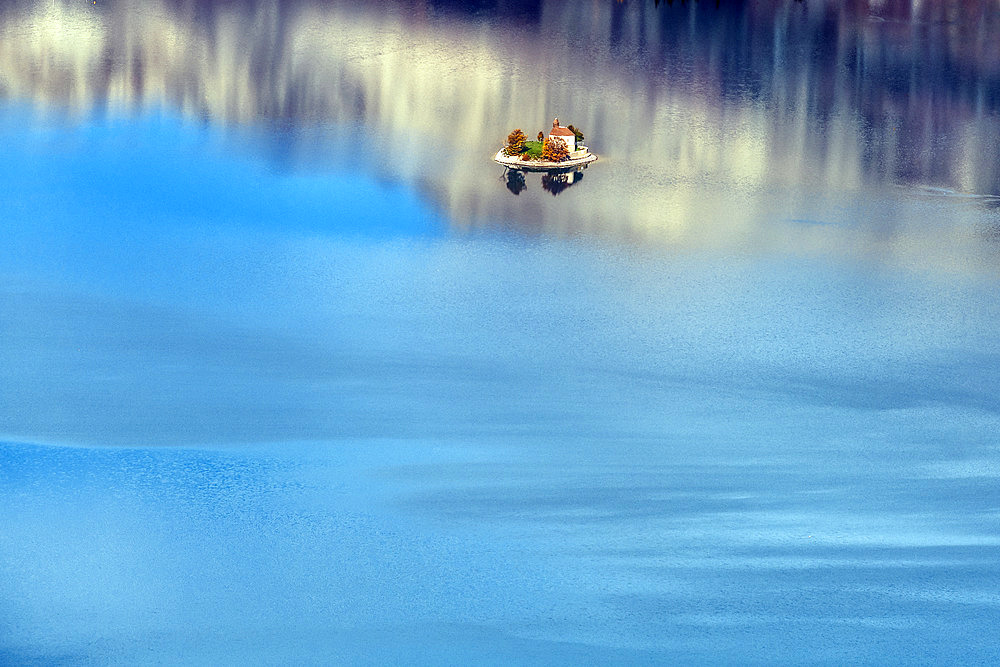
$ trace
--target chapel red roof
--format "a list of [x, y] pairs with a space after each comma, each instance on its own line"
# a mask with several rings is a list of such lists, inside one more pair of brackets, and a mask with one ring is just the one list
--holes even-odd
[[549, 136], [575, 136], [574, 132], [566, 128], [560, 127], [558, 118], [553, 119], [553, 126], [549, 133]]

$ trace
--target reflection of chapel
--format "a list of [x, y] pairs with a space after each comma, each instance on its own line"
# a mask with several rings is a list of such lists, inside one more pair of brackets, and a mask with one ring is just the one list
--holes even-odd
[[574, 132], [566, 128], [560, 126], [558, 118], [553, 119], [553, 125], [548, 136], [550, 138], [557, 137], [565, 141], [570, 152], [576, 150], [576, 137]]

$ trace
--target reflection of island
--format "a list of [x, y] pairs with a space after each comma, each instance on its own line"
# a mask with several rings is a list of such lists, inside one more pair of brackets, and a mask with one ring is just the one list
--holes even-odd
[[[541, 185], [543, 190], [555, 196], [561, 193], [569, 187], [582, 181], [584, 175], [583, 171], [584, 167], [580, 167], [572, 170], [555, 170], [541, 173]], [[507, 189], [514, 195], [519, 195], [527, 189], [526, 173], [520, 169], [507, 168], [503, 180]]]
[[543, 189], [549, 192], [554, 196], [559, 194], [569, 187], [579, 182], [583, 179], [583, 173], [581, 169], [567, 172], [550, 172], [543, 174], [541, 181]]

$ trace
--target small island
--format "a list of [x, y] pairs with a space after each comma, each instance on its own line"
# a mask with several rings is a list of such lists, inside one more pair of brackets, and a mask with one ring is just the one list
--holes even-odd
[[506, 145], [495, 154], [494, 161], [509, 168], [528, 171], [546, 171], [571, 169], [597, 160], [597, 155], [590, 152], [588, 147], [583, 145], [584, 135], [572, 125], [563, 128], [559, 123], [559, 119], [555, 118], [548, 136], [538, 133], [537, 141], [528, 141], [522, 130], [517, 128], [508, 135]]

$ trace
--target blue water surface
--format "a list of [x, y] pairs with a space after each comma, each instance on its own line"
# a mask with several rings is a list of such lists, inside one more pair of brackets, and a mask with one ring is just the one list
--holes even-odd
[[[168, 193], [207, 185], [137, 148], [120, 180], [77, 181], [61, 199], [21, 192], [3, 257], [3, 430], [2, 461], [4, 658], [10, 662], [418, 662], [877, 661], [991, 661], [997, 657], [992, 631], [1000, 617], [997, 517], [998, 345], [995, 279], [959, 273], [921, 273], [837, 260], [663, 253], [624, 246], [491, 235], [441, 236], [433, 216], [410, 194], [348, 174], [325, 173], [317, 199], [334, 204], [364, 188], [379, 189], [399, 226], [382, 234], [322, 225], [317, 200], [280, 195], [302, 187], [296, 174], [259, 171], [251, 193], [266, 203], [199, 226], [170, 206], [143, 207], [160, 197], [184, 207], [210, 206]], [[160, 145], [189, 146], [205, 137], [203, 128], [141, 118], [139, 127], [56, 130], [80, 142], [79, 171], [119, 132], [158, 136]], [[208, 151], [213, 170], [235, 180], [254, 172], [253, 163]], [[36, 173], [30, 181], [47, 194], [71, 178], [61, 171]], [[268, 225], [262, 216], [283, 205], [296, 224]]]
[[[376, 120], [293, 113], [314, 100], [296, 88], [316, 79], [290, 67], [289, 108], [232, 123], [145, 103], [121, 110], [23, 99], [0, 100], [0, 507], [0, 664], [546, 664], [749, 663], [993, 664], [1000, 659], [1000, 350], [995, 195], [879, 177], [882, 127], [869, 126], [873, 173], [817, 170], [794, 182], [770, 156], [771, 180], [754, 181], [759, 139], [744, 116], [713, 126], [702, 115], [670, 164], [708, 153], [674, 174], [639, 148], [615, 148], [556, 196], [533, 178], [515, 199], [485, 145], [451, 140], [476, 126], [447, 123], [411, 140], [436, 142], [445, 159], [431, 165], [388, 159], [385, 117], [400, 123], [440, 98], [370, 97], [354, 104]], [[415, 46], [412, 59], [450, 81], [471, 67], [464, 51]], [[383, 12], [347, 12], [329, 21], [371, 20], [387, 34]], [[485, 156], [473, 171], [447, 168], [472, 150]], [[401, 87], [419, 79], [363, 66]], [[580, 83], [539, 69], [557, 91]], [[610, 9], [612, 34], [630, 15]], [[709, 150], [732, 134], [734, 150]], [[578, 76], [604, 81], [599, 66]]]

